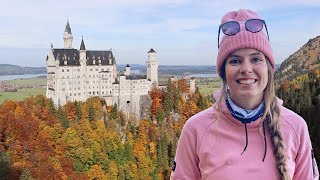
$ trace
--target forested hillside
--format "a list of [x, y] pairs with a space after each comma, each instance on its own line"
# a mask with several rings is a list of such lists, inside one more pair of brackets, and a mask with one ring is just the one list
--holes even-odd
[[311, 39], [305, 44], [297, 51], [291, 55], [281, 63], [280, 67], [277, 70], [275, 74], [275, 78], [280, 81], [284, 80], [285, 79], [292, 80], [302, 74], [305, 74], [312, 70], [320, 69], [320, 36], [318, 36], [312, 39]]
[[197, 91], [189, 95], [185, 80], [181, 80], [175, 83], [168, 82], [167, 90], [163, 91], [155, 89], [150, 93], [153, 101], [150, 113], [150, 118], [141, 120], [133, 118], [128, 118], [114, 106], [106, 106], [105, 102], [96, 97], [89, 99], [85, 102], [69, 102], [65, 106], [55, 109], [51, 100], [47, 99], [41, 95], [17, 102], [11, 101], [4, 102], [0, 107], [0, 179], [105, 179], [169, 179], [177, 142], [183, 125], [190, 116], [210, 106], [208, 100]]
[[277, 89], [277, 93], [278, 97], [284, 101], [284, 106], [292, 110], [304, 118], [308, 125], [310, 135], [314, 151], [318, 166], [319, 166], [320, 162], [320, 70], [314, 70], [299, 76], [291, 81], [285, 80], [281, 83], [280, 87]]

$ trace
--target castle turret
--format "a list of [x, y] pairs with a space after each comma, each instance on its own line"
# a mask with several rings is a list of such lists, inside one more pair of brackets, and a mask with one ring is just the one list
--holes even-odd
[[158, 85], [158, 69], [159, 63], [156, 58], [156, 53], [153, 49], [149, 49], [151, 50], [148, 53], [148, 61], [146, 62], [147, 70], [147, 79], [151, 80], [152, 84], [157, 87]]
[[81, 66], [85, 66], [86, 64], [86, 50], [83, 38], [82, 36], [82, 39], [79, 52], [79, 59]]
[[63, 40], [64, 38], [64, 48], [66, 49], [70, 49], [74, 48], [72, 46], [73, 41], [73, 37], [69, 23], [69, 21], [67, 21], [67, 24], [65, 28], [64, 36]]
[[126, 75], [130, 75], [130, 65], [128, 64], [127, 63], [126, 68], [124, 74]]
[[192, 77], [190, 80], [190, 93], [195, 93], [196, 88], [195, 83], [195, 78]]

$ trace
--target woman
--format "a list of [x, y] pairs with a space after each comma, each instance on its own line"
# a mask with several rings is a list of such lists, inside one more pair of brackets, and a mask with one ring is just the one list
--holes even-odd
[[201, 179], [221, 179], [225, 180], [232, 179], [261, 179], [306, 180], [319, 178], [319, 173], [313, 154], [307, 126], [303, 118], [282, 106], [282, 101], [275, 96], [273, 72], [274, 73], [275, 62], [271, 47], [265, 22], [256, 13], [249, 10], [231, 11], [224, 16], [218, 29], [224, 33], [220, 42], [218, 37], [217, 71], [223, 82], [221, 91], [215, 94], [217, 101], [214, 106], [197, 114], [189, 119], [184, 126], [178, 143], [174, 165], [172, 169], [171, 179], [190, 179], [194, 180]]

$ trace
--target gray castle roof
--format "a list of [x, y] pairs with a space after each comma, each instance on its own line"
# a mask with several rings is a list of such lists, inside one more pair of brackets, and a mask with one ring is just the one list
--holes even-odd
[[67, 21], [67, 24], [65, 28], [65, 32], [68, 32], [68, 34], [72, 34], [71, 29], [69, 23], [69, 21]]
[[119, 82], [116, 78], [114, 83], [111, 84], [119, 84]]
[[[101, 60], [101, 65], [112, 65], [116, 64], [115, 58], [113, 55], [112, 51], [86, 51], [86, 55], [87, 59], [86, 65], [90, 66], [91, 65], [97, 65], [99, 64], [99, 60]], [[67, 61], [67, 65], [80, 66], [79, 55], [79, 50], [75, 49], [52, 49], [55, 60], [56, 60], [60, 61], [59, 65], [61, 66], [65, 66], [64, 63], [65, 59]], [[111, 63], [109, 63], [109, 58], [111, 59]], [[95, 59], [95, 64], [93, 64], [93, 62]]]
[[146, 79], [146, 75], [128, 75], [127, 74], [126, 79], [132, 80], [139, 79]]
[[81, 45], [80, 46], [80, 50], [85, 50], [85, 45], [82, 37]]
[[156, 53], [155, 50], [151, 48], [148, 53]]

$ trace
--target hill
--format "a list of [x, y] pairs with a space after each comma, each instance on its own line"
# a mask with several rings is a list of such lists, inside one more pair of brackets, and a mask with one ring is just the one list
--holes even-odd
[[[203, 65], [199, 66], [195, 65], [183, 65], [179, 66], [167, 65], [159, 65], [159, 74], [166, 75], [164, 74], [174, 75], [178, 75], [199, 74], [212, 74], [216, 73], [216, 69], [215, 66], [209, 65]], [[23, 67], [15, 65], [5, 64], [0, 64], [0, 75], [11, 75], [32, 74], [45, 74], [46, 72], [46, 68], [44, 67]], [[138, 74], [145, 74], [146, 72], [146, 67], [145, 65], [135, 64], [130, 64], [131, 69], [133, 73]], [[119, 71], [124, 71], [126, 66], [125, 64], [118, 64], [117, 67]]]
[[4, 64], [0, 64], [0, 75], [13, 75], [30, 74], [45, 74], [46, 72], [46, 68], [44, 67], [23, 67], [16, 65]]
[[312, 39], [311, 39], [305, 44], [297, 51], [291, 55], [286, 59], [283, 62], [277, 70], [275, 74], [275, 78], [278, 80], [288, 79], [290, 81], [299, 76], [306, 73], [311, 70], [319, 69], [320, 67], [320, 36], [318, 36]]

